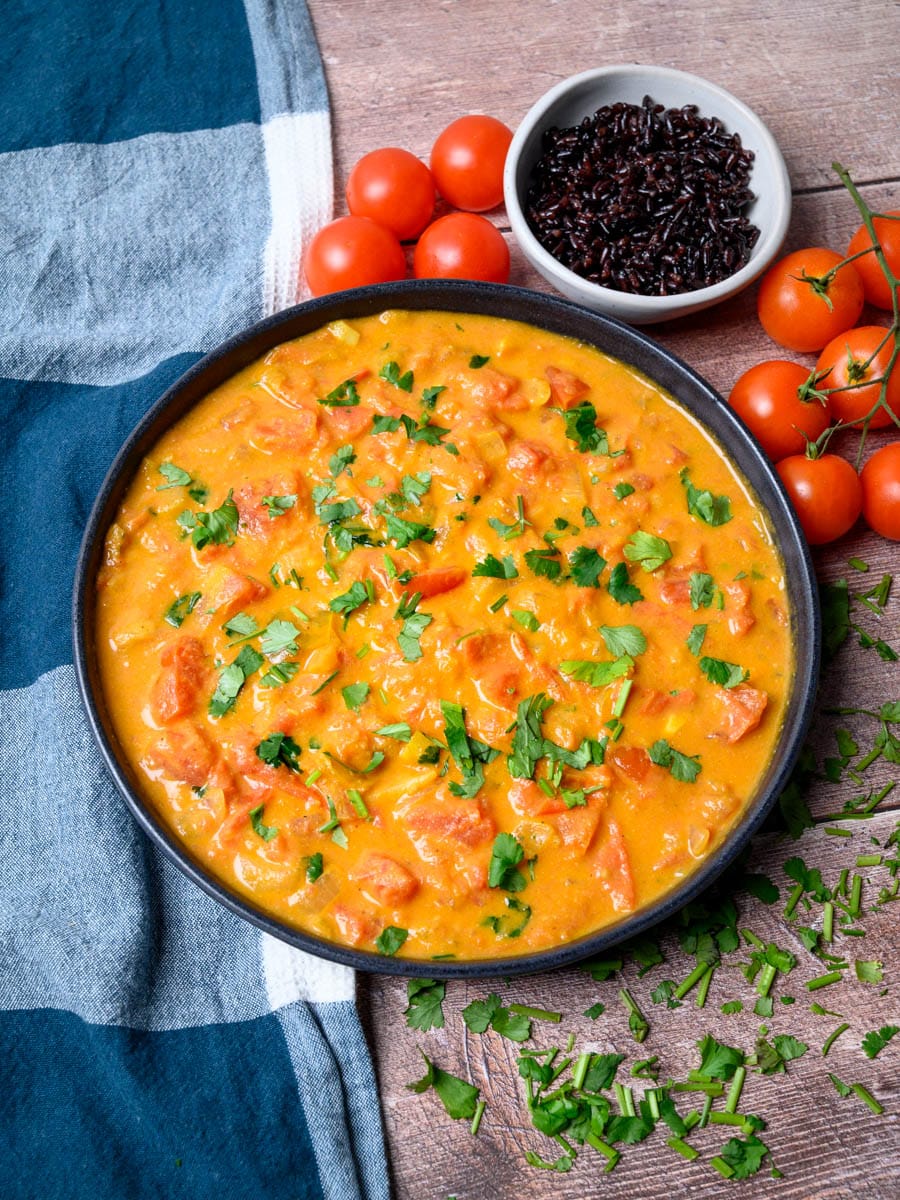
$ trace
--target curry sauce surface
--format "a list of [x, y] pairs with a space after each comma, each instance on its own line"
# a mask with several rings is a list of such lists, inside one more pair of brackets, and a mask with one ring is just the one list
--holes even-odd
[[327, 327], [277, 348], [215, 391], [170, 430], [143, 463], [107, 536], [106, 560], [98, 579], [98, 642], [105, 693], [118, 737], [155, 809], [200, 862], [233, 889], [282, 921], [335, 942], [408, 957], [486, 958], [546, 949], [598, 929], [657, 899], [714, 850], [753, 795], [778, 737], [793, 664], [783, 569], [755, 500], [736, 469], [701, 426], [650, 380], [590, 347], [516, 322], [465, 314], [391, 311]]

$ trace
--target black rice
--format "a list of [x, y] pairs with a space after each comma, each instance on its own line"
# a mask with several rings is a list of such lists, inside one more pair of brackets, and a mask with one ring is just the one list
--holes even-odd
[[602, 108], [573, 128], [551, 128], [543, 134], [542, 155], [532, 173], [526, 201], [526, 218], [537, 239], [550, 254], [578, 275], [597, 284], [628, 293], [663, 296], [684, 293], [721, 282], [746, 264], [760, 231], [744, 215], [754, 197], [748, 186], [754, 154], [744, 149], [738, 134], [729, 135], [718, 118], [701, 117], [695, 105], [669, 110], [645, 97], [641, 106], [619, 102]]

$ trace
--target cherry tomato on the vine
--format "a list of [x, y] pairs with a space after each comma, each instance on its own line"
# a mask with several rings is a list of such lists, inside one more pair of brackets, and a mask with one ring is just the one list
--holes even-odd
[[429, 167], [405, 149], [390, 147], [373, 151], [363, 156], [352, 169], [346, 187], [346, 198], [351, 215], [370, 218], [393, 232], [400, 240], [414, 238], [425, 228], [433, 213], [436, 197], [434, 184]]
[[502, 234], [485, 218], [468, 212], [458, 212], [442, 217], [427, 227], [417, 243], [414, 255], [414, 273], [417, 278], [454, 278], [504, 283], [508, 281], [510, 270], [510, 254]]
[[779, 345], [800, 352], [819, 350], [833, 337], [854, 325], [860, 314], [864, 301], [862, 280], [852, 264], [837, 268], [842, 261], [840, 254], [824, 248], [810, 248], [792, 253], [769, 269], [762, 279], [757, 302], [759, 318], [767, 334]]
[[[825, 346], [816, 364], [816, 374], [826, 372], [816, 385], [820, 389], [848, 389], [830, 392], [832, 418], [847, 424], [860, 422], [872, 408], [879, 396], [881, 379], [888, 366], [893, 348], [893, 339], [886, 328], [881, 326], [860, 326], [838, 335]], [[889, 380], [885, 399], [888, 405], [900, 418], [900, 370], [896, 363]], [[871, 428], [881, 428], [891, 423], [891, 416], [882, 407], [871, 420]]]
[[830, 419], [830, 405], [814, 398], [806, 400], [800, 398], [799, 390], [809, 377], [807, 368], [787, 360], [769, 360], [753, 366], [737, 380], [729, 396], [729, 403], [748, 426], [770, 459], [776, 462], [790, 455], [803, 453], [808, 440], [815, 442], [827, 427]]
[[[890, 310], [892, 306], [891, 289], [873, 250], [852, 263], [862, 280], [866, 300], [875, 306]], [[900, 210], [894, 210], [881, 217], [875, 217], [873, 222], [876, 234], [888, 264], [894, 276], [900, 278]], [[866, 226], [862, 224], [851, 240], [848, 249], [848, 256], [862, 252], [873, 245]]]
[[320, 229], [310, 243], [304, 262], [306, 277], [313, 294], [317, 296], [345, 289], [403, 279], [406, 273], [405, 255], [397, 237], [384, 227], [365, 217], [347, 216], [336, 220]]
[[858, 474], [850, 463], [837, 455], [823, 454], [817, 457], [793, 455], [775, 465], [795, 509], [808, 542], [814, 546], [836, 540], [851, 528], [859, 516], [862, 505], [862, 488]]
[[482, 212], [496, 207], [503, 200], [503, 174], [507, 152], [512, 139], [512, 131], [500, 121], [490, 116], [468, 115], [453, 121], [438, 137], [432, 148], [430, 165], [439, 193], [453, 206], [470, 212]]
[[871, 528], [885, 537], [900, 541], [900, 440], [883, 446], [868, 459], [861, 472], [863, 516]]

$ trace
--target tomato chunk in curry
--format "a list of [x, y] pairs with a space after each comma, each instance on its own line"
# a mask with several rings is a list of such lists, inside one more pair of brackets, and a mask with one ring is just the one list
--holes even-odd
[[782, 562], [749, 486], [703, 427], [652, 381], [589, 346], [509, 320], [455, 313], [392, 311], [336, 323], [276, 348], [211, 394], [167, 432], [141, 466], [108, 534], [98, 583], [98, 643], [104, 691], [116, 732], [150, 803], [194, 858], [235, 892], [291, 926], [344, 945], [417, 959], [498, 957], [549, 948], [607, 926], [661, 897], [714, 850], [755, 793], [779, 732], [793, 666]]

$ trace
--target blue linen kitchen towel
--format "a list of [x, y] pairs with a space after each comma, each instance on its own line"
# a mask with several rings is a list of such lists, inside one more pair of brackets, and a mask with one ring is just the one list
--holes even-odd
[[148, 405], [201, 354], [232, 333], [298, 299], [298, 265], [306, 238], [331, 215], [332, 177], [327, 95], [312, 24], [299, 0], [8, 0], [0, 40], [0, 393], [4, 416], [0, 687], [3, 807], [0, 833], [0, 1196], [7, 1200], [149, 1197], [381, 1200], [388, 1186], [375, 1079], [354, 1003], [353, 974], [300, 954], [225, 911], [181, 875], [138, 830], [103, 769], [77, 695], [69, 643], [72, 570], [88, 510], [118, 446]]

